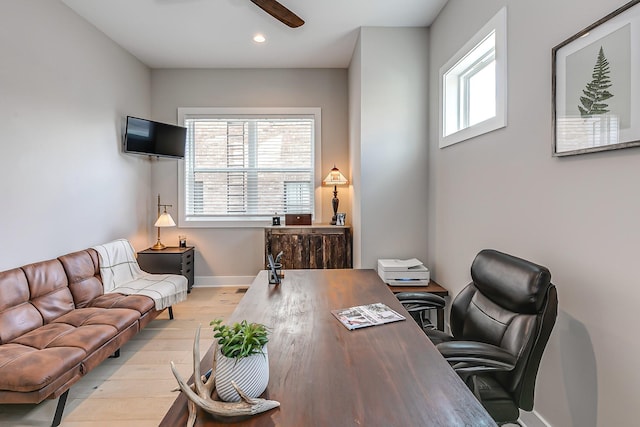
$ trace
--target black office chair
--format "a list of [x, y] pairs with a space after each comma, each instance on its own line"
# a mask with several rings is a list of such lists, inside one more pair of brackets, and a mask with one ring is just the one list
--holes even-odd
[[431, 310], [440, 309], [444, 308], [445, 304], [444, 298], [427, 292], [403, 292], [395, 294], [399, 301], [423, 330], [432, 329], [437, 329], [430, 320], [429, 314]]
[[557, 295], [555, 286], [550, 283], [550, 273], [548, 269], [525, 260], [493, 250], [483, 250], [476, 257], [471, 266], [472, 282], [458, 294], [451, 305], [450, 324], [452, 336], [436, 330], [426, 330], [427, 335], [462, 378], [498, 424], [517, 423], [519, 408], [528, 411], [533, 410], [535, 382], [541, 358], [557, 316]]

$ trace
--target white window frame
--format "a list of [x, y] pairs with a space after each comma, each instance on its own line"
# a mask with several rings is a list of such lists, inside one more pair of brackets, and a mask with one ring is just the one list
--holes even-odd
[[[439, 70], [439, 98], [440, 102], [439, 115], [439, 147], [442, 148], [506, 126], [507, 121], [507, 17], [506, 7], [504, 7], [479, 31], [448, 61]], [[462, 77], [469, 68], [464, 66], [465, 59], [493, 33], [495, 33], [495, 67], [496, 89], [495, 97], [496, 113], [493, 117], [470, 126], [466, 123], [458, 123], [455, 131], [446, 134], [447, 125], [446, 119], [464, 121], [465, 95], [464, 83], [467, 79], [451, 77]]]
[[[314, 119], [314, 151], [313, 155], [314, 171], [314, 207], [313, 218], [315, 222], [322, 222], [321, 167], [321, 108], [310, 107], [272, 108], [230, 108], [208, 107], [180, 107], [178, 111], [178, 124], [184, 126], [186, 115], [226, 115], [231, 117], [254, 116], [264, 115], [266, 117], [296, 115], [312, 115]], [[271, 225], [271, 219], [257, 218], [236, 219], [216, 218], [198, 219], [188, 218], [186, 214], [185, 170], [184, 159], [178, 161], [178, 226], [182, 228], [240, 228], [263, 227]]]

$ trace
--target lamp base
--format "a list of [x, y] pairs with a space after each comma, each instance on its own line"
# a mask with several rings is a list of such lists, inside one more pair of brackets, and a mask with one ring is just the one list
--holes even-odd
[[166, 248], [166, 246], [159, 241], [161, 240], [158, 240], [155, 245], [150, 248], [150, 249], [155, 250], [161, 250]]
[[334, 186], [334, 193], [333, 191], [334, 196], [332, 200], [333, 216], [330, 224], [332, 225], [336, 225], [337, 223], [337, 212], [339, 204], [339, 200], [337, 197], [337, 186]]

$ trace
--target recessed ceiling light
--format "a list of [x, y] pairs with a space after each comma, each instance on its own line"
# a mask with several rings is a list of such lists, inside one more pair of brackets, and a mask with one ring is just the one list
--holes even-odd
[[264, 43], [266, 40], [265, 36], [261, 34], [256, 34], [253, 38], [253, 40], [257, 43]]

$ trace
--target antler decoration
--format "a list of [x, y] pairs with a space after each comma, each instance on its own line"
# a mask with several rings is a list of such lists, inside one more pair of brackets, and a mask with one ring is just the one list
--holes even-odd
[[215, 371], [217, 360], [217, 354], [215, 346], [213, 349], [214, 358], [213, 363], [213, 368], [208, 379], [200, 374], [200, 353], [199, 349], [200, 329], [200, 325], [196, 332], [193, 349], [194, 385], [190, 387], [178, 372], [173, 361], [171, 361], [171, 368], [181, 390], [189, 400], [188, 404], [189, 416], [186, 426], [193, 427], [195, 423], [198, 406], [208, 413], [219, 416], [227, 417], [248, 416], [258, 414], [280, 406], [280, 402], [259, 398], [252, 398], [246, 395], [233, 381], [232, 384], [242, 399], [240, 402], [223, 402], [214, 400], [211, 396], [215, 388]]

